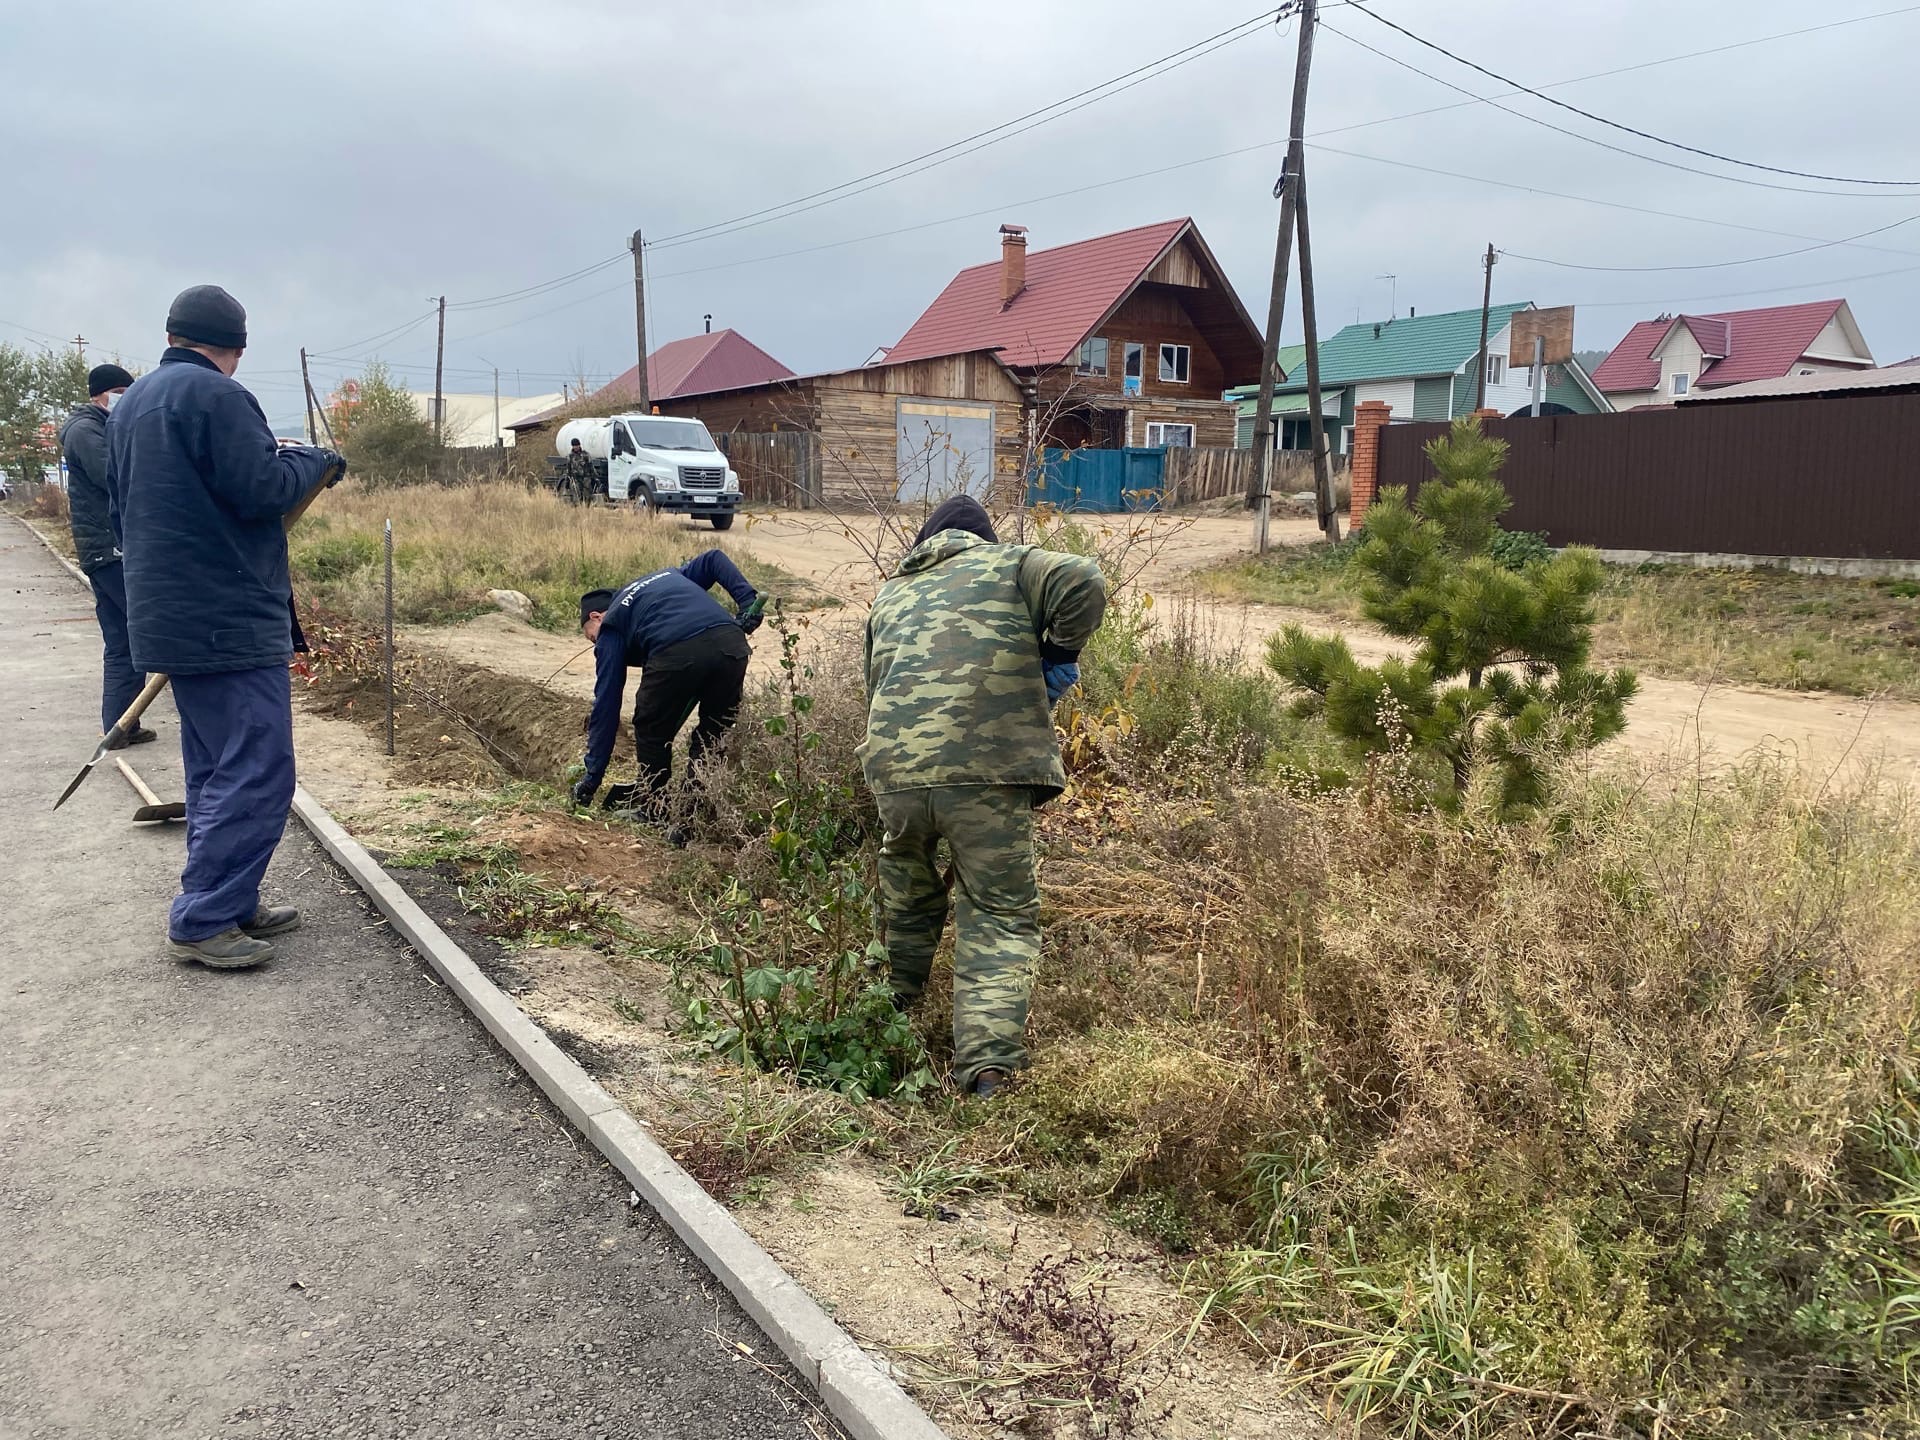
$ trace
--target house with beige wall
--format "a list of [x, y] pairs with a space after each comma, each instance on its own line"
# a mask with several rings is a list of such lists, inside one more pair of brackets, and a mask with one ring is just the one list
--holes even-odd
[[1699, 391], [1759, 381], [1873, 368], [1874, 360], [1845, 299], [1704, 315], [1665, 315], [1636, 324], [1595, 371], [1593, 379], [1617, 410], [1678, 402]]

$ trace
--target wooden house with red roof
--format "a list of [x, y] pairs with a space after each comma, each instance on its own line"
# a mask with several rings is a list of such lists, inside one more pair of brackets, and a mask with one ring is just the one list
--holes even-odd
[[1592, 374], [1592, 380], [1617, 410], [1677, 402], [1701, 391], [1760, 381], [1868, 369], [1875, 363], [1845, 299], [1750, 310], [1698, 315], [1665, 315], [1635, 325]]
[[1191, 219], [1181, 218], [1030, 253], [1025, 227], [1002, 225], [1000, 259], [961, 271], [887, 353], [888, 365], [963, 351], [990, 350], [1024, 386], [1043, 444], [1061, 446], [1233, 446], [1236, 409], [1223, 392], [1258, 380], [1263, 337]]

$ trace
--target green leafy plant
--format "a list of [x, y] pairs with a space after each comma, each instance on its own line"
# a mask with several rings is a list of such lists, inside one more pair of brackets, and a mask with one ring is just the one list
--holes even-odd
[[1543, 801], [1552, 760], [1618, 735], [1636, 684], [1630, 671], [1595, 672], [1587, 664], [1602, 569], [1596, 553], [1577, 546], [1513, 572], [1492, 555], [1497, 518], [1512, 502], [1495, 477], [1507, 449], [1467, 417], [1427, 448], [1437, 474], [1410, 505], [1402, 488], [1389, 489], [1369, 513], [1365, 539], [1352, 562], [1364, 574], [1365, 614], [1392, 634], [1417, 642], [1414, 656], [1364, 667], [1341, 638], [1319, 638], [1293, 626], [1269, 641], [1268, 666], [1301, 693], [1298, 713], [1319, 717], [1364, 755], [1407, 749], [1429, 763], [1437, 799], [1457, 805], [1477, 770], [1485, 766], [1495, 777], [1498, 808], [1511, 815]]

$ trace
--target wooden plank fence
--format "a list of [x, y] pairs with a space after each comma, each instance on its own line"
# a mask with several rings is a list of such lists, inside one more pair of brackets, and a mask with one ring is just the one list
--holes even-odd
[[[1164, 477], [1165, 504], [1174, 505], [1244, 496], [1251, 486], [1256, 466], [1256, 453], [1250, 449], [1172, 447], [1167, 450]], [[1276, 454], [1272, 483], [1274, 493], [1282, 495], [1314, 488], [1310, 458], [1302, 452], [1283, 451]], [[1336, 497], [1344, 497], [1347, 456], [1332, 456], [1330, 460]]]
[[817, 508], [821, 502], [822, 465], [820, 436], [812, 433], [794, 430], [773, 432], [722, 432], [713, 437], [739, 477], [743, 497], [747, 502], [794, 508]]

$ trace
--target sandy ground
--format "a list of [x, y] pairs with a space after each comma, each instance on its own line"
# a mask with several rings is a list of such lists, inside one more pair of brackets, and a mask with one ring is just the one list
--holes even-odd
[[[1920, 704], [1754, 687], [1712, 686], [1662, 678], [1643, 670], [1626, 733], [1615, 745], [1635, 755], [1727, 762], [1762, 747], [1789, 752], [1811, 767], [1855, 770], [1879, 762], [1895, 779], [1920, 780]], [[881, 574], [872, 556], [885, 546], [877, 523], [794, 512], [757, 516], [729, 538], [844, 602], [841, 608], [806, 613], [803, 624], [828, 636], [857, 628]], [[568, 693], [591, 698], [591, 651], [576, 638], [541, 632], [503, 615], [488, 615], [454, 628], [412, 627], [403, 632], [410, 643], [447, 649], [476, 664], [553, 684]], [[1192, 570], [1248, 552], [1251, 524], [1244, 516], [1198, 517], [1100, 517], [1093, 522], [1109, 535], [1130, 540], [1142, 583], [1166, 595], [1181, 596]], [[1409, 648], [1372, 627], [1308, 611], [1189, 598], [1197, 621], [1213, 643], [1257, 660], [1268, 636], [1292, 623], [1316, 633], [1344, 635], [1358, 656], [1375, 660]], [[1319, 533], [1310, 519], [1276, 518], [1273, 531], [1278, 544], [1307, 543]], [[768, 673], [779, 655], [764, 630], [756, 645], [755, 672]]]

